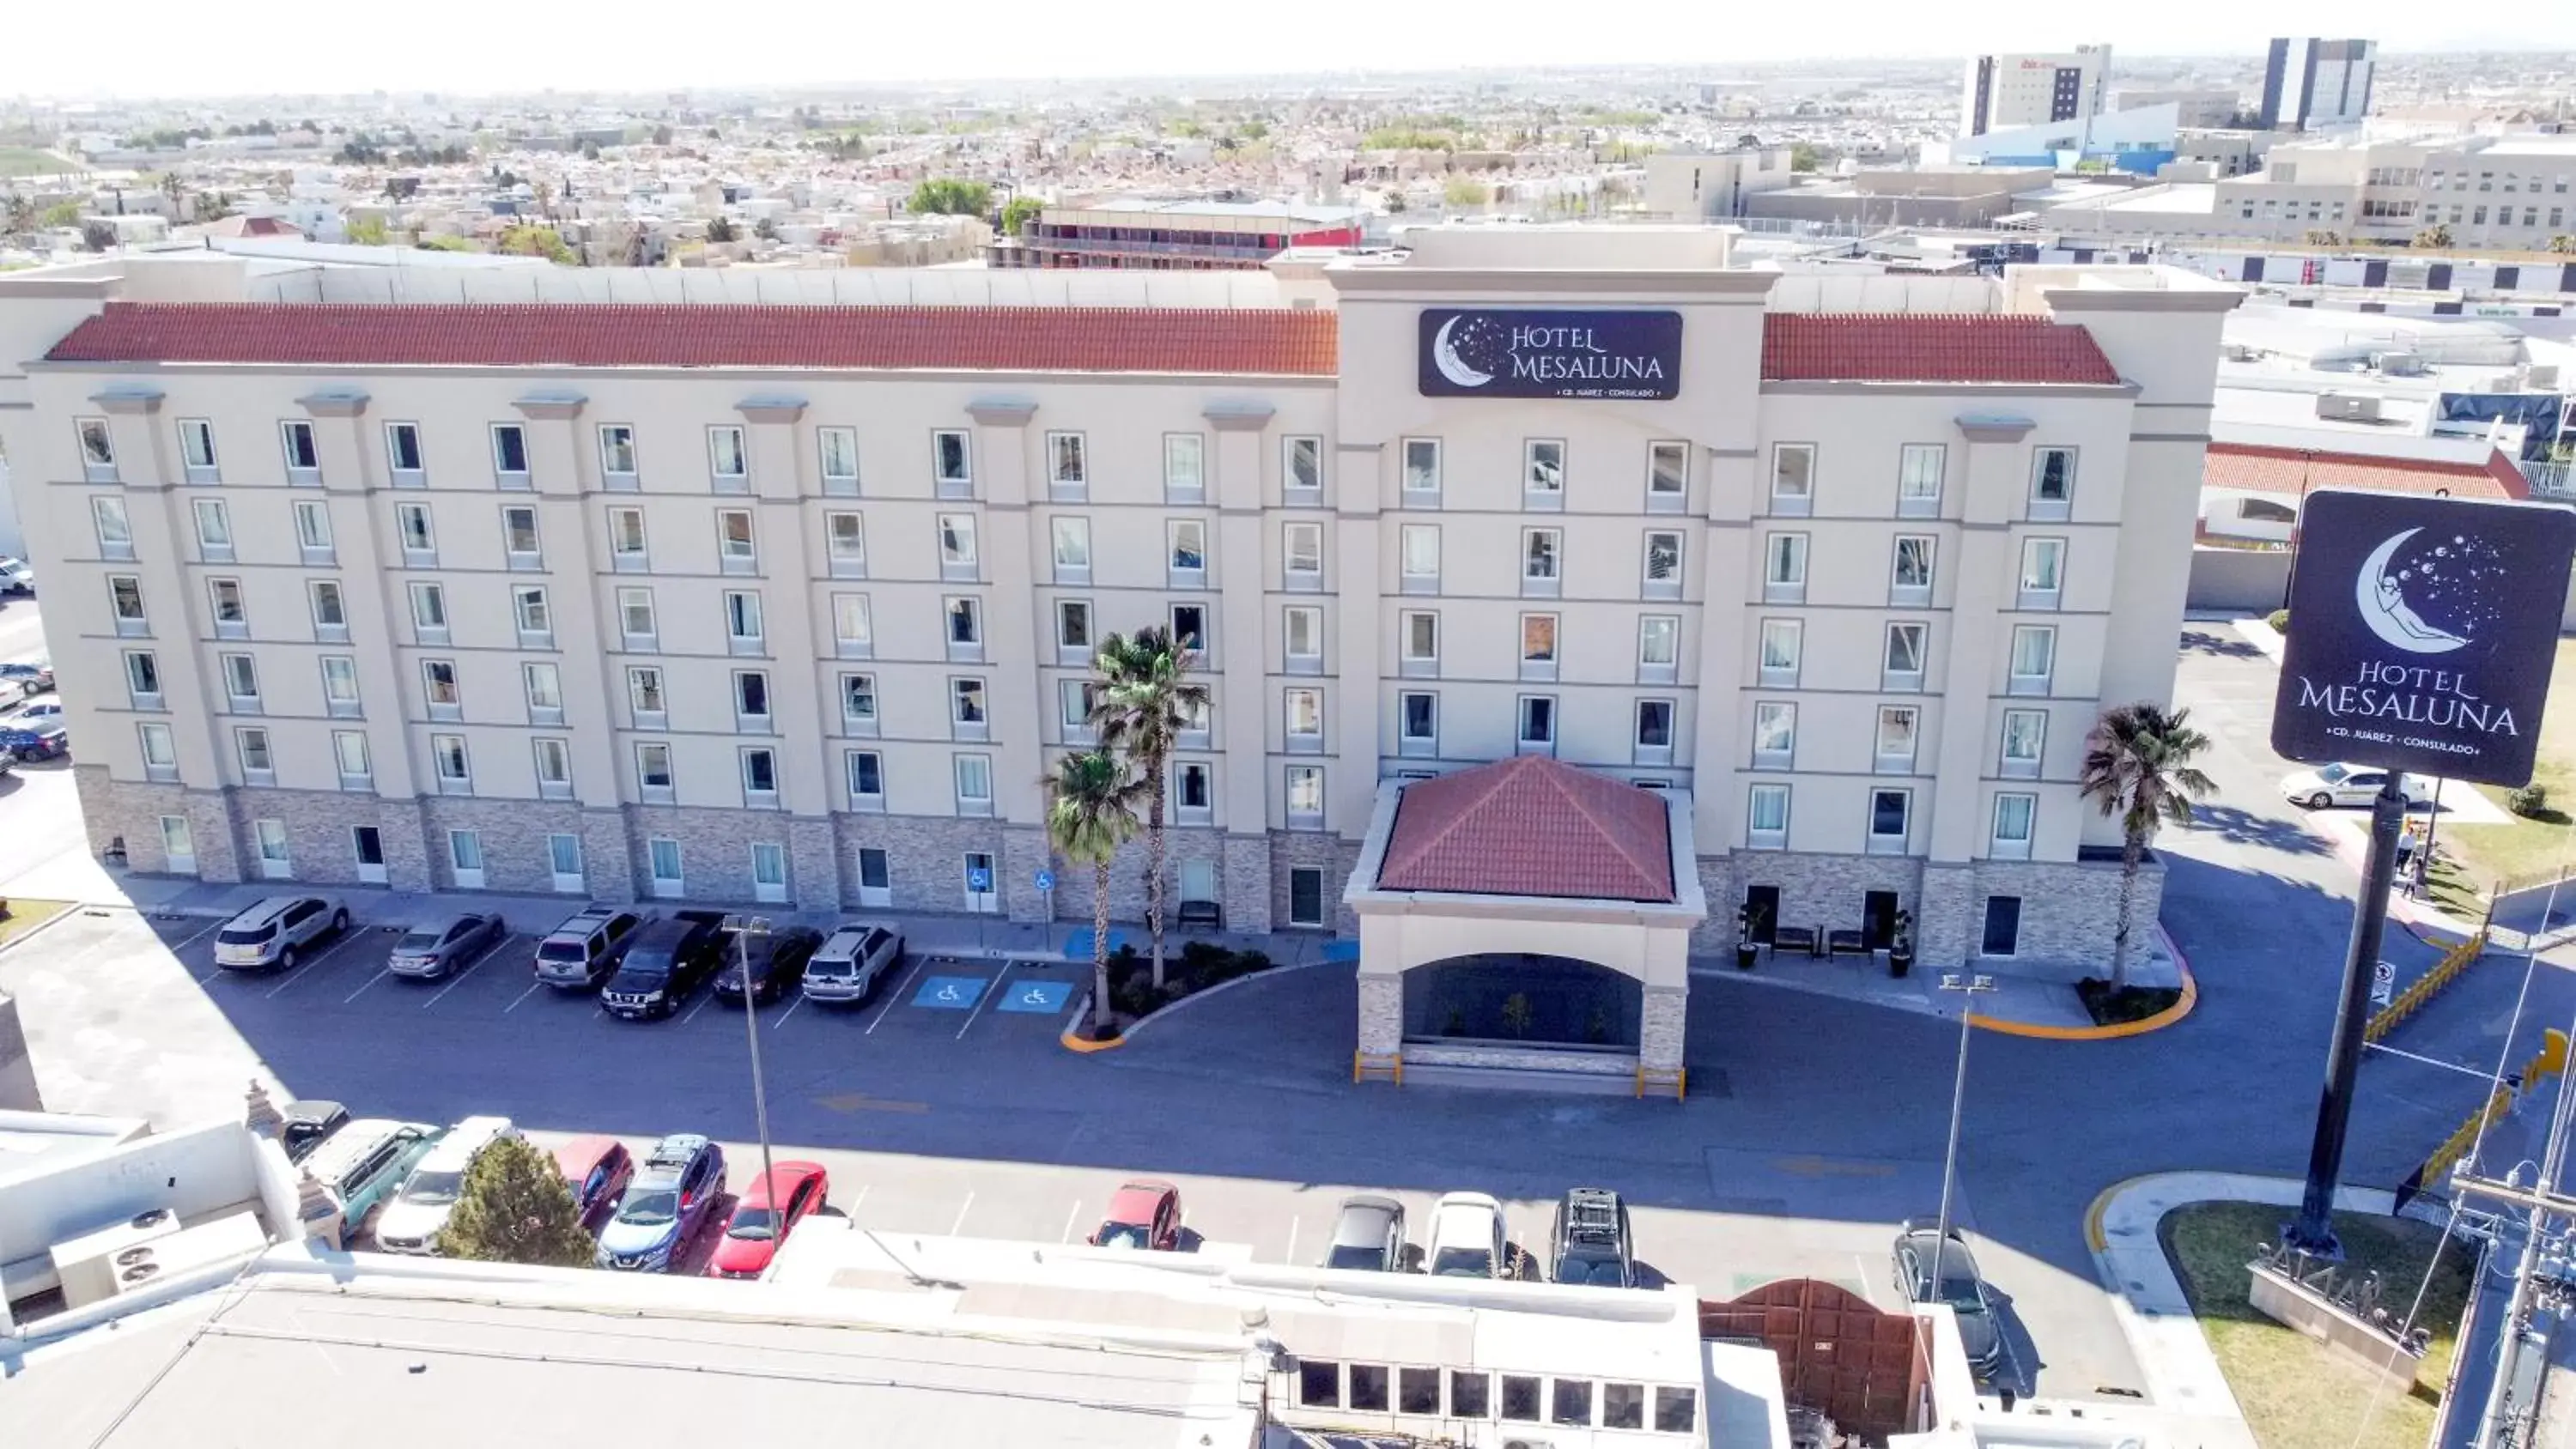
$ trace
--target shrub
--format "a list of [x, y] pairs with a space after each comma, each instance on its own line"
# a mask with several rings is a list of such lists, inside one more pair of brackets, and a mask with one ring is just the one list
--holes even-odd
[[2286, 608], [2273, 611], [2268, 617], [2267, 622], [2274, 631], [2285, 635], [2289, 626], [2290, 614]]
[[2507, 797], [2507, 807], [2514, 814], [2528, 818], [2538, 818], [2547, 813], [2548, 805], [2546, 788], [2538, 785], [2531, 785], [2512, 790]]
[[2097, 1025], [2114, 1025], [2143, 1019], [2160, 1013], [2178, 1002], [2181, 994], [2179, 988], [2131, 986], [2116, 988], [2103, 978], [2088, 978], [2077, 983], [2078, 996]]

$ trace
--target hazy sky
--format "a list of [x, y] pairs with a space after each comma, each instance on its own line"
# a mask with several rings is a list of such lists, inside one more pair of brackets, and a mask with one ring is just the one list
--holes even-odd
[[[963, 77], [1191, 75], [1439, 68], [1540, 63], [1740, 62], [1822, 57], [1955, 56], [1988, 49], [2054, 49], [2097, 40], [2134, 54], [2258, 54], [2268, 33], [2239, 0], [2171, 0], [2080, 17], [2071, 7], [1989, 7], [1983, 16], [1918, 0], [1746, 6], [1699, 0], [1628, 0], [1611, 6], [1520, 0], [1402, 4], [1379, 0], [1288, 0], [1264, 5], [1203, 0], [947, 0], [759, 0], [749, 4], [567, 3], [563, 0], [433, 0], [427, 4], [238, 5], [212, 0], [128, 0], [102, 5], [16, 0], [0, 30], [0, 96], [284, 94], [429, 89], [458, 92], [924, 81]], [[2454, 11], [2413, 0], [2345, 0], [2310, 21], [2396, 49], [2576, 48], [2576, 3]]]

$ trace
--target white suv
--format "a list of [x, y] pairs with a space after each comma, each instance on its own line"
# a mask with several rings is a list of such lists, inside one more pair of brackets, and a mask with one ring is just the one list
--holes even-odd
[[863, 1001], [871, 995], [884, 976], [898, 966], [906, 950], [903, 936], [891, 928], [859, 922], [844, 922], [816, 949], [803, 970], [802, 991], [806, 998], [819, 1002], [842, 1003]]
[[1503, 1216], [1497, 1199], [1482, 1193], [1460, 1192], [1443, 1195], [1435, 1204], [1424, 1271], [1432, 1275], [1477, 1278], [1507, 1278], [1516, 1276], [1515, 1265], [1510, 1259]]
[[216, 935], [215, 962], [221, 968], [232, 969], [293, 968], [300, 950], [327, 936], [346, 929], [350, 918], [345, 905], [332, 896], [274, 896], [258, 901], [225, 923]]
[[383, 1206], [372, 1228], [379, 1250], [408, 1254], [435, 1254], [437, 1238], [448, 1221], [474, 1163], [495, 1141], [520, 1137], [509, 1117], [475, 1116], [456, 1124], [416, 1165], [395, 1196]]

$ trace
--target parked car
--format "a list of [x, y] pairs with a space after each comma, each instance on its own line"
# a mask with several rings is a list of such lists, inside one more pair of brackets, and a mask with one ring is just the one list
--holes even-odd
[[705, 1224], [724, 1188], [726, 1166], [721, 1148], [700, 1134], [675, 1134], [658, 1141], [602, 1231], [595, 1260], [598, 1267], [630, 1271], [665, 1272]]
[[60, 723], [65, 713], [59, 701], [41, 701], [24, 707], [11, 717], [12, 724], [21, 727], [36, 727], [46, 724]]
[[828, 1176], [822, 1165], [802, 1160], [776, 1163], [765, 1177], [756, 1181], [741, 1196], [707, 1266], [706, 1276], [733, 1279], [756, 1279], [768, 1268], [777, 1248], [806, 1216], [828, 1204]]
[[1598, 1188], [1575, 1188], [1566, 1193], [1556, 1209], [1552, 1234], [1552, 1282], [1628, 1288], [1637, 1286], [1628, 1209], [1617, 1192]]
[[35, 593], [35, 573], [25, 561], [10, 556], [0, 556], [0, 594]]
[[507, 935], [504, 923], [499, 914], [486, 912], [458, 912], [414, 926], [397, 943], [386, 964], [391, 974], [428, 979], [441, 978], [477, 959]]
[[377, 1119], [355, 1119], [343, 1125], [310, 1154], [301, 1165], [330, 1194], [343, 1213], [343, 1240], [361, 1230], [371, 1213], [398, 1188], [410, 1171], [444, 1134], [436, 1125]]
[[269, 896], [252, 904], [223, 925], [216, 934], [215, 963], [225, 969], [293, 968], [302, 949], [349, 926], [349, 912], [337, 898], [319, 895]]
[[[2295, 772], [2283, 778], [2279, 787], [2285, 799], [2313, 810], [2339, 806], [2369, 806], [2385, 783], [2390, 772], [2378, 767], [2331, 763], [2309, 770]], [[2419, 777], [2404, 776], [2399, 787], [2408, 806], [2419, 806], [2430, 802], [2431, 787]]]
[[804, 969], [801, 989], [806, 998], [820, 1003], [847, 1003], [865, 1001], [883, 980], [898, 967], [906, 949], [903, 934], [887, 927], [849, 920], [836, 928], [814, 952]]
[[1326, 1268], [1386, 1272], [1403, 1271], [1406, 1265], [1405, 1216], [1403, 1205], [1394, 1199], [1375, 1195], [1354, 1195], [1341, 1201], [1326, 1256], [1321, 1265]]
[[621, 1141], [605, 1135], [589, 1135], [573, 1139], [556, 1148], [553, 1162], [573, 1193], [585, 1229], [595, 1233], [629, 1186], [634, 1172], [634, 1158]]
[[352, 1119], [343, 1105], [334, 1101], [315, 1099], [292, 1101], [281, 1109], [280, 1142], [291, 1164], [301, 1162], [329, 1137]]
[[534, 957], [534, 974], [538, 982], [565, 989], [596, 987], [613, 975], [636, 931], [650, 916], [609, 904], [592, 904], [566, 920], [541, 940]]
[[744, 962], [747, 958], [755, 1002], [762, 1004], [773, 1002], [801, 980], [807, 962], [824, 939], [821, 931], [793, 926], [736, 942], [728, 932], [721, 967], [714, 981], [718, 997], [737, 1004], [744, 996]]
[[0, 680], [16, 685], [22, 696], [49, 692], [55, 688], [54, 669], [49, 658], [40, 656], [37, 660], [0, 663]]
[[682, 911], [669, 918], [648, 923], [634, 934], [616, 971], [602, 991], [601, 1001], [608, 1012], [630, 1020], [669, 1016], [715, 973], [723, 959], [726, 940], [720, 912]]
[[0, 777], [5, 777], [13, 773], [18, 763], [17, 758], [13, 752], [0, 748]]
[[[1902, 1297], [1913, 1303], [1943, 1302], [1953, 1310], [1963, 1351], [1979, 1378], [1987, 1378], [2003, 1365], [2003, 1340], [1983, 1281], [1967, 1243], [1954, 1225], [1944, 1240], [1934, 1223], [1908, 1219], [1901, 1226], [1893, 1248], [1895, 1286]], [[1939, 1245], [1937, 1284], [1935, 1280], [1935, 1245]]]
[[1513, 1276], [1507, 1245], [1504, 1220], [1498, 1201], [1483, 1193], [1461, 1192], [1443, 1195], [1435, 1204], [1425, 1270], [1433, 1275], [1478, 1278], [1503, 1278]]
[[24, 727], [13, 724], [0, 725], [0, 745], [21, 760], [42, 760], [67, 756], [70, 751], [68, 729], [58, 721], [41, 721]]
[[508, 1117], [475, 1115], [455, 1125], [414, 1166], [397, 1193], [386, 1203], [373, 1231], [376, 1245], [382, 1251], [411, 1254], [432, 1254], [476, 1160], [496, 1142], [520, 1136]]
[[1178, 1250], [1181, 1208], [1177, 1186], [1157, 1180], [1137, 1180], [1124, 1183], [1111, 1197], [1104, 1220], [1086, 1241], [1093, 1246], [1162, 1251]]

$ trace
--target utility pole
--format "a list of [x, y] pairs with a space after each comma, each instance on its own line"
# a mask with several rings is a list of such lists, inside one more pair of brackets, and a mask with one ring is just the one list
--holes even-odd
[[2370, 1007], [2369, 987], [2381, 950], [2395, 868], [2396, 845], [2405, 814], [2400, 772], [2391, 770], [2373, 801], [2368, 853], [2356, 906], [2300, 1215], [2284, 1231], [2285, 1245], [2318, 1258], [2339, 1262], [2342, 1252], [2332, 1226], [2333, 1197], [2341, 1166]]
[[2516, 1411], [2513, 1388], [2527, 1315], [2532, 1311], [2533, 1280], [2540, 1263], [2549, 1215], [2576, 1216], [2576, 1200], [2562, 1195], [2557, 1185], [2563, 1168], [2571, 1104], [2576, 1104], [2576, 1094], [2561, 1077], [2537, 1183], [2528, 1191], [2521, 1189], [2514, 1175], [2501, 1182], [2460, 1174], [2454, 1184], [2459, 1193], [2487, 1197], [2529, 1209], [2526, 1235], [2498, 1339], [2499, 1351], [2474, 1449], [2501, 1449], [2512, 1442], [2511, 1423]]
[[1944, 973], [1939, 990], [1963, 994], [1952, 1106], [1945, 1155], [1929, 1292], [1936, 1301], [1940, 1293], [1942, 1259], [1951, 1230], [1956, 1162], [1960, 1143], [1969, 1045], [1975, 996], [1998, 989], [1991, 975], [1964, 976], [1958, 973]]
[[761, 1190], [772, 1219], [771, 1233], [774, 1241], [783, 1233], [782, 1217], [784, 1205], [767, 1199], [772, 1187], [772, 1152], [765, 1100], [765, 1085], [760, 1045], [756, 985], [749, 970], [748, 941], [752, 936], [768, 937], [773, 927], [768, 917], [728, 915], [722, 925], [735, 936], [737, 964], [743, 989], [743, 1007], [748, 1040], [757, 1138], [761, 1161]]

